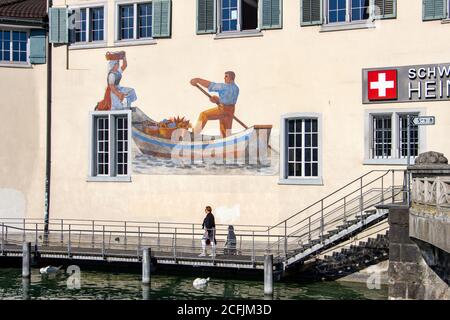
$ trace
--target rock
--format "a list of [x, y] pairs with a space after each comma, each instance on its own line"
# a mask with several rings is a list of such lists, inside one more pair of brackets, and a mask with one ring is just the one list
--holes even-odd
[[423, 153], [419, 154], [415, 161], [416, 166], [417, 165], [421, 165], [440, 164], [448, 164], [448, 159], [441, 153], [433, 151]]

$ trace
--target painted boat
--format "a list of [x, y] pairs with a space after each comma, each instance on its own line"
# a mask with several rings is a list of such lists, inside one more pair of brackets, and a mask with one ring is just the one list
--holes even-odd
[[147, 124], [152, 124], [157, 125], [157, 122], [150, 118], [138, 108], [133, 108], [132, 123], [132, 134], [133, 140], [140, 151], [144, 154], [166, 159], [170, 159], [184, 163], [202, 163], [207, 162], [219, 164], [234, 165], [246, 164], [255, 165], [270, 165], [270, 157], [271, 149], [268, 147], [272, 125], [255, 125], [243, 131], [224, 138], [217, 136], [201, 135], [201, 139], [197, 139], [194, 141], [189, 131], [185, 129], [178, 129], [173, 132], [170, 139], [164, 137], [145, 129]]

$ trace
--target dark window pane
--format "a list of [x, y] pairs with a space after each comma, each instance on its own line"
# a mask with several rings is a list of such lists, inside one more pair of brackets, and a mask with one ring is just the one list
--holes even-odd
[[295, 130], [295, 122], [291, 120], [289, 120], [288, 123], [288, 132], [294, 132]]
[[318, 165], [317, 163], [313, 163], [312, 166], [312, 176], [318, 176]]
[[302, 140], [301, 134], [296, 134], [296, 147], [301, 147], [302, 145], [302, 143], [301, 138]]
[[318, 121], [316, 120], [312, 120], [312, 131], [314, 132], [318, 132]]
[[302, 132], [302, 120], [296, 120], [296, 132]]
[[298, 148], [297, 150], [296, 148], [296, 160], [297, 162], [302, 161], [302, 149]]
[[288, 166], [288, 175], [290, 176], [294, 176], [294, 169], [295, 167], [294, 163], [289, 163]]
[[313, 161], [318, 161], [318, 151], [317, 149], [313, 149]]
[[292, 161], [296, 160], [294, 158], [294, 149], [289, 149], [289, 154], [288, 161]]
[[306, 134], [305, 137], [305, 147], [311, 147], [311, 134]]
[[296, 166], [296, 176], [301, 176], [302, 174], [301, 168], [301, 164], [299, 163], [297, 163]]
[[305, 119], [305, 132], [311, 132], [311, 120], [307, 119], [306, 121]]
[[305, 161], [309, 162], [310, 160], [311, 162], [311, 150], [310, 148], [306, 148], [305, 151]]
[[318, 136], [317, 134], [313, 134], [312, 137], [312, 146], [317, 147], [318, 145]]
[[311, 164], [309, 163], [305, 163], [305, 176], [311, 176]]
[[295, 145], [294, 146], [294, 141], [295, 135], [293, 134], [289, 134], [289, 147], [294, 147]]

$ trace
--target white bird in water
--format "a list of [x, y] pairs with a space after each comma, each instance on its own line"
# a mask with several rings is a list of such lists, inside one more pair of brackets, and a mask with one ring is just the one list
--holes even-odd
[[206, 286], [210, 280], [209, 276], [208, 278], [204, 279], [200, 278], [196, 278], [193, 282], [193, 286], [197, 288]]
[[59, 272], [62, 266], [57, 267], [51, 266], [46, 266], [48, 267], [40, 268], [40, 273], [43, 274], [53, 274]]

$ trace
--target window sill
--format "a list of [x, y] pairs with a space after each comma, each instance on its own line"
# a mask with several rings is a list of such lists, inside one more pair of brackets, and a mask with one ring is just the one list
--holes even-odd
[[279, 185], [316, 185], [321, 186], [323, 185], [323, 181], [322, 177], [319, 177], [315, 178], [294, 178], [280, 179], [278, 182]]
[[113, 177], [103, 176], [88, 176], [87, 180], [85, 181], [90, 182], [131, 182], [131, 176], [117, 176]]
[[[400, 158], [402, 159], [396, 158], [393, 158], [389, 159], [366, 159], [363, 161], [363, 165], [407, 165], [407, 159], [405, 158]], [[415, 159], [416, 158], [412, 157], [410, 159], [410, 163], [412, 166], [415, 162]]]
[[450, 23], [450, 19], [448, 18], [441, 20], [441, 24], [446, 24]]
[[234, 31], [217, 33], [214, 38], [215, 39], [225, 39], [236, 38], [255, 37], [262, 37], [263, 33], [258, 29], [254, 30], [236, 31]]
[[346, 30], [367, 29], [371, 29], [376, 27], [373, 21], [365, 21], [361, 22], [357, 21], [359, 22], [350, 22], [340, 23], [326, 24], [322, 25], [321, 28], [320, 32], [345, 31]]
[[157, 44], [157, 41], [154, 39], [134, 39], [132, 40], [119, 40], [115, 41], [114, 45], [117, 47], [126, 46], [148, 45], [152, 45]]
[[87, 49], [96, 48], [106, 48], [107, 46], [107, 42], [105, 41], [101, 41], [103, 42], [97, 42], [79, 43], [71, 43], [69, 46], [69, 50]]
[[32, 65], [29, 63], [8, 63], [2, 62], [1, 64], [0, 62], [0, 67], [20, 68], [25, 68], [32, 69]]

